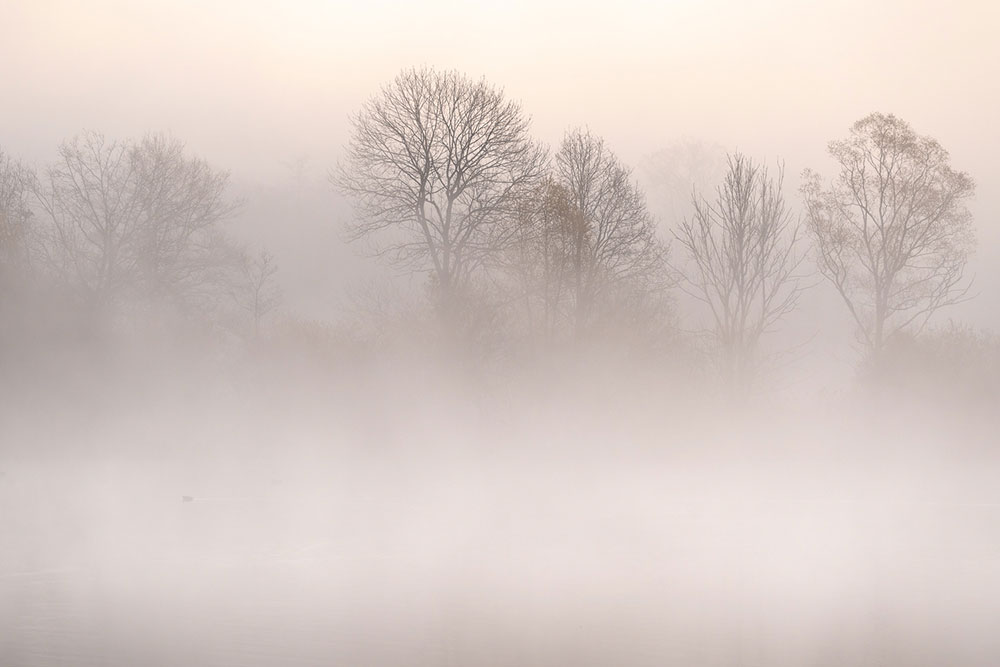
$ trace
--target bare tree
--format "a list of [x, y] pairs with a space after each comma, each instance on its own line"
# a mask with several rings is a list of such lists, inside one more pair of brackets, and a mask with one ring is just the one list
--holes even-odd
[[61, 144], [58, 159], [45, 173], [35, 192], [49, 224], [42, 247], [47, 263], [97, 307], [113, 306], [129, 296], [157, 297], [186, 302], [209, 296], [226, 271], [232, 254], [217, 225], [237, 208], [224, 197], [229, 174], [213, 170], [203, 160], [186, 157], [181, 141], [161, 135], [150, 135], [138, 141], [113, 141], [91, 131]]
[[569, 192], [571, 205], [580, 213], [581, 223], [573, 225], [571, 244], [572, 288], [575, 326], [580, 333], [594, 315], [594, 309], [602, 303], [609, 304], [624, 297], [622, 290], [627, 289], [634, 294], [663, 287], [658, 283], [667, 249], [657, 238], [654, 220], [648, 211], [643, 193], [633, 181], [632, 174], [605, 145], [602, 139], [582, 130], [574, 130], [567, 133], [556, 156], [557, 181]]
[[974, 183], [967, 174], [951, 169], [948, 154], [935, 139], [917, 135], [907, 123], [892, 115], [874, 113], [853, 124], [848, 139], [830, 142], [829, 151], [839, 165], [839, 173], [828, 189], [823, 189], [819, 176], [807, 170], [803, 190], [808, 210], [808, 226], [817, 247], [819, 271], [834, 285], [851, 314], [870, 361], [877, 361], [887, 341], [895, 334], [910, 329], [919, 332], [935, 312], [964, 298], [970, 286], [962, 277], [973, 243], [972, 220], [964, 202], [974, 193]]
[[528, 137], [529, 121], [519, 104], [505, 99], [502, 91], [481, 80], [475, 82], [456, 72], [441, 72], [428, 68], [405, 70], [366, 103], [353, 119], [354, 129], [346, 161], [330, 177], [356, 204], [359, 218], [351, 227], [352, 238], [361, 239], [380, 233], [379, 251], [415, 270], [429, 269], [441, 304], [450, 309], [475, 272], [496, 257], [509, 238], [509, 226], [504, 224], [523, 195], [538, 184], [545, 164], [545, 152]]
[[0, 280], [4, 280], [8, 273], [23, 268], [29, 258], [29, 225], [32, 214], [30, 207], [29, 197], [34, 177], [33, 173], [25, 166], [9, 157], [0, 148]]
[[795, 307], [801, 288], [797, 270], [803, 258], [798, 251], [798, 227], [787, 208], [782, 194], [783, 172], [780, 167], [776, 178], [744, 155], [737, 153], [729, 157], [727, 173], [712, 203], [696, 194], [693, 198], [693, 217], [684, 220], [675, 236], [685, 252], [688, 264], [682, 272], [681, 287], [685, 292], [706, 305], [712, 316], [714, 338], [721, 351], [724, 374], [733, 387], [742, 390], [748, 389], [759, 369], [760, 339]]
[[266, 251], [261, 251], [255, 255], [244, 252], [240, 254], [238, 273], [234, 284], [230, 290], [230, 294], [236, 304], [248, 316], [253, 339], [258, 339], [263, 321], [274, 312], [281, 302], [281, 292], [274, 279], [278, 269], [271, 254]]

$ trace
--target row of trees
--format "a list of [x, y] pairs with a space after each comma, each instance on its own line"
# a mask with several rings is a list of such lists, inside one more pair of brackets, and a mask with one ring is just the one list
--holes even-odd
[[[868, 360], [877, 361], [895, 336], [920, 331], [934, 312], [967, 296], [963, 273], [973, 241], [972, 220], [964, 204], [975, 189], [969, 176], [950, 167], [947, 151], [894, 116], [874, 113], [854, 124], [847, 139], [829, 144], [839, 171], [830, 182], [808, 171], [803, 184], [804, 216], [797, 215], [785, 199], [783, 167], [773, 172], [743, 154], [730, 155], [714, 192], [691, 192], [691, 214], [674, 224], [672, 244], [658, 237], [657, 224], [632, 173], [599, 137], [582, 128], [568, 131], [553, 155], [531, 137], [529, 116], [497, 87], [458, 74], [425, 68], [405, 70], [361, 107], [346, 154], [330, 180], [356, 204], [350, 233], [407, 270], [427, 274], [432, 305], [447, 333], [464, 335], [472, 328], [501, 329], [543, 349], [624, 332], [647, 331], [647, 342], [669, 335], [674, 287], [703, 304], [720, 369], [733, 387], [749, 388], [762, 364], [760, 341], [794, 309], [817, 271], [835, 287], [855, 325]], [[38, 174], [0, 153], [0, 274], [6, 284], [31, 270], [55, 279], [91, 310], [113, 318], [155, 304], [187, 312], [226, 311], [252, 337], [278, 302], [273, 259], [241, 250], [223, 231], [223, 222], [237, 214], [241, 204], [228, 196], [228, 175], [187, 154], [180, 141], [160, 134], [123, 142], [88, 133], [61, 144], [56, 161]]]
[[332, 175], [333, 182], [356, 202], [358, 217], [352, 229], [354, 238], [376, 239], [378, 250], [411, 270], [429, 270], [435, 302], [450, 325], [479, 280], [499, 284], [529, 330], [548, 340], [568, 335], [578, 338], [608, 322], [622, 323], [624, 313], [642, 311], [675, 284], [707, 307], [723, 373], [736, 386], [747, 387], [758, 371], [761, 338], [794, 309], [806, 284], [804, 230], [813, 243], [816, 270], [834, 286], [854, 321], [868, 360], [876, 362], [893, 335], [922, 328], [934, 312], [965, 297], [969, 286], [962, 277], [972, 243], [971, 218], [964, 204], [974, 190], [970, 177], [949, 167], [948, 154], [935, 140], [917, 135], [907, 123], [891, 115], [873, 114], [854, 124], [847, 139], [830, 143], [829, 150], [840, 170], [831, 183], [808, 171], [802, 189], [805, 205], [804, 226], [785, 200], [783, 168], [775, 174], [742, 154], [731, 155], [722, 181], [713, 194], [693, 192], [693, 213], [673, 230], [680, 257], [671, 259], [632, 175], [599, 138], [583, 130], [569, 130], [553, 159], [531, 138], [527, 114], [488, 82], [424, 68], [404, 71], [363, 106], [356, 116], [347, 158]]
[[354, 238], [378, 238], [377, 251], [413, 270], [430, 270], [435, 304], [453, 325], [465, 301], [474, 296], [477, 280], [503, 281], [520, 289], [511, 301], [521, 309], [529, 328], [549, 338], [562, 326], [581, 334], [624, 285], [639, 287], [661, 268], [665, 247], [657, 240], [653, 220], [629, 172], [599, 138], [580, 130], [569, 133], [551, 165], [546, 153], [529, 135], [529, 121], [518, 104], [505, 99], [500, 91], [484, 82], [473, 82], [456, 73], [425, 69], [407, 71], [368, 102], [356, 117], [347, 159], [333, 175], [333, 181], [356, 201], [358, 217], [351, 230]]

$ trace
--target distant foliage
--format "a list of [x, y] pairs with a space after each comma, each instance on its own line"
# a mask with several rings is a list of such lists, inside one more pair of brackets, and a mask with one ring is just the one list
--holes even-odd
[[30, 200], [30, 194], [34, 181], [34, 174], [30, 169], [4, 153], [0, 147], [0, 279], [10, 279], [13, 272], [24, 269], [29, 260], [29, 237], [32, 214]]
[[712, 190], [724, 179], [727, 169], [727, 151], [719, 145], [691, 140], [681, 140], [673, 143], [645, 157], [640, 163], [640, 174], [647, 193], [650, 209], [659, 219], [661, 224], [668, 229], [675, 229], [683, 220], [693, 215], [692, 196], [695, 192], [707, 192]]
[[899, 334], [889, 341], [879, 363], [867, 368], [869, 380], [893, 387], [897, 390], [929, 396], [939, 399], [973, 404], [978, 403], [995, 407], [1000, 404], [1000, 335], [993, 332], [975, 329], [965, 325], [953, 323], [946, 327], [933, 329], [919, 335]]

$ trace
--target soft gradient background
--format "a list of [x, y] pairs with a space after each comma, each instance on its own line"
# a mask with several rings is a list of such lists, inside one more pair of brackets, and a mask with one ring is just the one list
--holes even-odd
[[[101, 341], [63, 347], [32, 339], [23, 374], [0, 373], [0, 667], [343, 665], [826, 667], [873, 665], [994, 667], [1000, 663], [1000, 470], [997, 413], [988, 394], [972, 406], [877, 398], [857, 388], [849, 318], [832, 289], [820, 282], [777, 335], [800, 347], [777, 389], [740, 411], [654, 362], [622, 366], [598, 353], [570, 373], [555, 362], [506, 377], [427, 361], [406, 347], [351, 364], [338, 343], [294, 346], [215, 359], [140, 331], [114, 354], [91, 353]], [[1000, 331], [1000, 130], [1000, 2], [885, 0], [509, 2], [257, 0], [0, 0], [0, 147], [42, 168], [60, 141], [86, 128], [123, 138], [166, 129], [233, 177], [233, 194], [247, 199], [243, 213], [229, 223], [237, 239], [273, 251], [292, 317], [336, 319], [351, 281], [384, 269], [342, 239], [349, 208], [325, 181], [348, 139], [350, 114], [403, 67], [426, 64], [485, 77], [525, 105], [539, 139], [553, 146], [568, 126], [587, 125], [632, 165], [681, 140], [699, 141], [786, 163], [786, 187], [796, 209], [799, 174], [806, 165], [831, 175], [825, 145], [871, 111], [893, 112], [941, 142], [980, 185], [973, 207], [981, 246], [973, 263], [978, 296], [941, 316]]]

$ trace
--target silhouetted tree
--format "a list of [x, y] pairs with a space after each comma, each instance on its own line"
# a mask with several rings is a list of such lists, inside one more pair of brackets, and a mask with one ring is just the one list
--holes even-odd
[[948, 153], [935, 139], [917, 135], [907, 123], [892, 115], [874, 113], [854, 123], [846, 140], [830, 142], [829, 152], [839, 165], [839, 172], [828, 189], [824, 189], [817, 174], [807, 171], [803, 191], [807, 205], [809, 229], [816, 244], [818, 268], [835, 287], [852, 316], [870, 362], [876, 362], [888, 340], [896, 333], [911, 330], [918, 333], [937, 310], [963, 299], [970, 285], [962, 280], [967, 259], [974, 242], [971, 217], [964, 203], [975, 192], [971, 177], [950, 167]]
[[738, 153], [729, 157], [728, 171], [712, 202], [698, 195], [693, 196], [694, 215], [683, 222], [675, 235], [689, 263], [682, 271], [681, 287], [687, 293], [707, 306], [712, 316], [712, 334], [722, 354], [724, 375], [737, 388], [747, 390], [758, 370], [760, 338], [794, 308], [801, 290], [797, 270], [802, 260], [798, 247], [798, 228], [786, 206], [782, 193], [783, 174], [780, 168], [776, 178], [744, 155]]
[[367, 102], [353, 120], [353, 132], [346, 161], [332, 175], [332, 181], [356, 202], [358, 218], [350, 227], [354, 239], [370, 237], [380, 232], [378, 250], [416, 270], [429, 269], [440, 305], [451, 311], [475, 272], [496, 258], [509, 240], [510, 226], [506, 224], [520, 199], [537, 185], [544, 171], [545, 153], [529, 138], [529, 120], [518, 103], [507, 100], [501, 91], [482, 80], [474, 81], [456, 72], [425, 68], [404, 71]]

